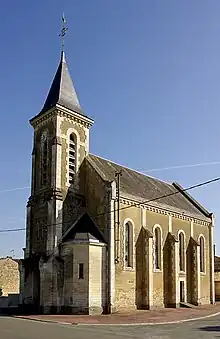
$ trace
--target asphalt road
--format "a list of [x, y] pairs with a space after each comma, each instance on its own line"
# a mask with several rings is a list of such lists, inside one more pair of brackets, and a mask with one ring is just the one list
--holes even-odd
[[95, 326], [67, 325], [37, 322], [29, 320], [18, 319], [14, 318], [0, 317], [0, 339], [94, 339], [108, 339], [112, 338], [116, 339], [125, 338], [160, 339], [185, 339], [220, 338], [220, 316], [215, 317], [202, 320], [183, 323], [181, 324], [145, 326]]

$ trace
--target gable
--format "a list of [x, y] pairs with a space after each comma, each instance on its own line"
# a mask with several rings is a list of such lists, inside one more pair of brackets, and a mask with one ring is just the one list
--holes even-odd
[[154, 206], [159, 207], [175, 212], [202, 219], [210, 222], [211, 217], [208, 212], [189, 195], [181, 193], [180, 185], [167, 183], [158, 179], [148, 176], [128, 168], [124, 167], [113, 162], [91, 154], [87, 156], [88, 161], [92, 164], [95, 169], [97, 169], [104, 180], [112, 181], [115, 180], [115, 171], [122, 171], [122, 175], [120, 178], [120, 183], [121, 197], [127, 197], [127, 198], [135, 201], [144, 202], [150, 199], [150, 204]]
[[73, 240], [97, 240], [101, 242], [106, 243], [104, 236], [92, 219], [87, 213], [84, 213], [66, 232], [63, 236], [62, 238], [62, 242], [72, 241]]

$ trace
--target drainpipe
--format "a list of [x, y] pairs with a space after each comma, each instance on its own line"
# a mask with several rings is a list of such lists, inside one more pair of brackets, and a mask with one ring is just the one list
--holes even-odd
[[115, 252], [114, 219], [114, 202], [116, 198], [116, 185], [115, 180], [111, 182], [107, 183], [107, 203], [106, 218], [106, 222], [107, 230], [106, 228], [107, 238], [107, 275], [106, 279], [107, 283], [107, 290], [106, 288], [107, 296], [107, 313], [111, 313], [112, 311], [112, 307], [114, 306], [115, 296]]

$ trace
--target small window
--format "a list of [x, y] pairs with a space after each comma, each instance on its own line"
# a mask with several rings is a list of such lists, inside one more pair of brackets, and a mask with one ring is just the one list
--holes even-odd
[[79, 279], [84, 279], [84, 264], [83, 263], [79, 263]]

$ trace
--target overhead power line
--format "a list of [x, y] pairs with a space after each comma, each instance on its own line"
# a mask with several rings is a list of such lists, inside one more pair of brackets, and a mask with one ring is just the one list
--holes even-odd
[[6, 233], [11, 232], [24, 231], [27, 229], [25, 228], [16, 228], [14, 229], [4, 229], [0, 230], [0, 233]]
[[[124, 206], [126, 207], [121, 207], [120, 210], [124, 210], [132, 207], [136, 207], [165, 198], [178, 194], [181, 194], [181, 192], [184, 192], [197, 188], [216, 182], [220, 181], [220, 177], [218, 177], [213, 179], [193, 185], [181, 190], [177, 190], [176, 192], [172, 192], [164, 195], [158, 196], [158, 197], [139, 202], [132, 205]], [[27, 229], [25, 228], [15, 228], [13, 229], [4, 229], [0, 230], [0, 233], [4, 233], [21, 231], [25, 231]], [[115, 211], [116, 210], [110, 210], [112, 211], [104, 212], [103, 212], [91, 217], [94, 219], [100, 216], [104, 215], [109, 214]], [[50, 227], [61, 224], [65, 224], [65, 222], [60, 223], [49, 224], [46, 226], [50, 226]]]

